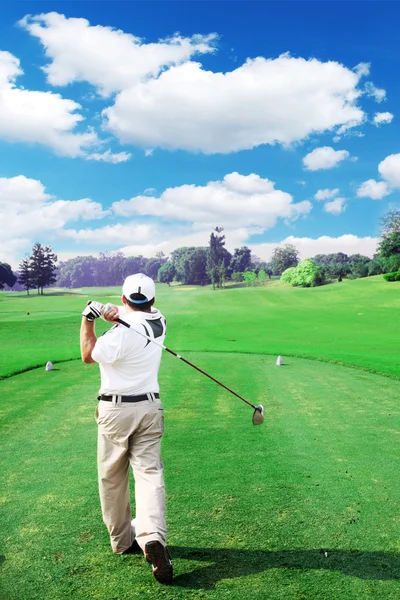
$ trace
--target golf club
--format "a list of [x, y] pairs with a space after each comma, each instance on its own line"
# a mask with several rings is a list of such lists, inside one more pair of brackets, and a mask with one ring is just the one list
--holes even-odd
[[[234, 395], [254, 409], [252, 420], [253, 425], [261, 424], [264, 420], [264, 409], [262, 405], [255, 406], [251, 403], [218, 380], [201, 369], [183, 357], [164, 345], [157, 342], [145, 334], [135, 330], [135, 332], [158, 346], [198, 371]], [[119, 318], [115, 319], [115, 321], [128, 328], [132, 327], [128, 323]]]
[[[166, 346], [157, 342], [153, 339], [145, 334], [135, 330], [136, 334], [137, 333], [149, 341], [155, 344], [193, 368], [207, 377], [241, 400], [254, 409], [252, 420], [253, 425], [258, 425], [264, 422], [264, 408], [261, 404], [256, 406], [241, 396], [218, 380], [195, 365]], [[131, 328], [130, 324], [119, 318], [113, 320], [128, 328]], [[89, 300], [88, 304], [90, 304]]]

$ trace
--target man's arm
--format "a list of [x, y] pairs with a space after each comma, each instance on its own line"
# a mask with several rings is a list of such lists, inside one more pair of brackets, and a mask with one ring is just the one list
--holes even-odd
[[82, 361], [86, 364], [90, 364], [96, 362], [92, 357], [92, 352], [97, 340], [94, 321], [88, 321], [83, 315], [82, 319], [80, 333], [80, 345]]

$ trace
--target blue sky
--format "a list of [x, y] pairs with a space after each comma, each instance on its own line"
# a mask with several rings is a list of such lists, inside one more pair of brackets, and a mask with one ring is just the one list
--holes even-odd
[[400, 185], [399, 104], [400, 97], [398, 32], [399, 4], [395, 2], [298, 2], [193, 2], [17, 2], [0, 7], [0, 258], [16, 267], [35, 241], [51, 245], [60, 258], [117, 250], [151, 256], [161, 249], [167, 254], [181, 245], [206, 245], [213, 226], [224, 226], [228, 250], [247, 244], [257, 256], [268, 259], [275, 245], [292, 242], [304, 257], [323, 252], [359, 252], [373, 256], [379, 233], [379, 219], [389, 206], [398, 206]]

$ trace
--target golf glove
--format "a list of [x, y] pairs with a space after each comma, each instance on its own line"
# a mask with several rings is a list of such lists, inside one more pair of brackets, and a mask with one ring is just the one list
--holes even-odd
[[82, 315], [86, 317], [87, 320], [91, 322], [98, 318], [99, 317], [101, 317], [101, 309], [102, 311], [104, 305], [102, 303], [95, 301], [89, 301], [88, 305], [86, 307], [82, 313]]

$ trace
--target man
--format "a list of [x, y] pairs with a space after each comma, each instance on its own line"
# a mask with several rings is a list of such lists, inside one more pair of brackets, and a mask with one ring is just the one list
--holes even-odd
[[[111, 322], [120, 315], [117, 307], [94, 302], [88, 305], [83, 312], [80, 337], [81, 352], [83, 363], [99, 363], [101, 379], [99, 402], [96, 414], [98, 426], [98, 469], [100, 498], [103, 518], [110, 534], [111, 545], [114, 552], [120, 554], [143, 550], [146, 560], [152, 565], [154, 577], [161, 583], [171, 583], [173, 573], [172, 565], [166, 544], [165, 493], [160, 447], [164, 426], [163, 408], [159, 396], [158, 374], [162, 349], [137, 333], [142, 333], [162, 344], [166, 334], [166, 323], [161, 313], [153, 307], [155, 299], [155, 286], [152, 279], [140, 273], [126, 278], [122, 288], [123, 319], [130, 324], [130, 329], [117, 324], [100, 338], [96, 338], [94, 322], [99, 315]], [[135, 481], [136, 519], [132, 520], [129, 492], [129, 468], [131, 464]]]

